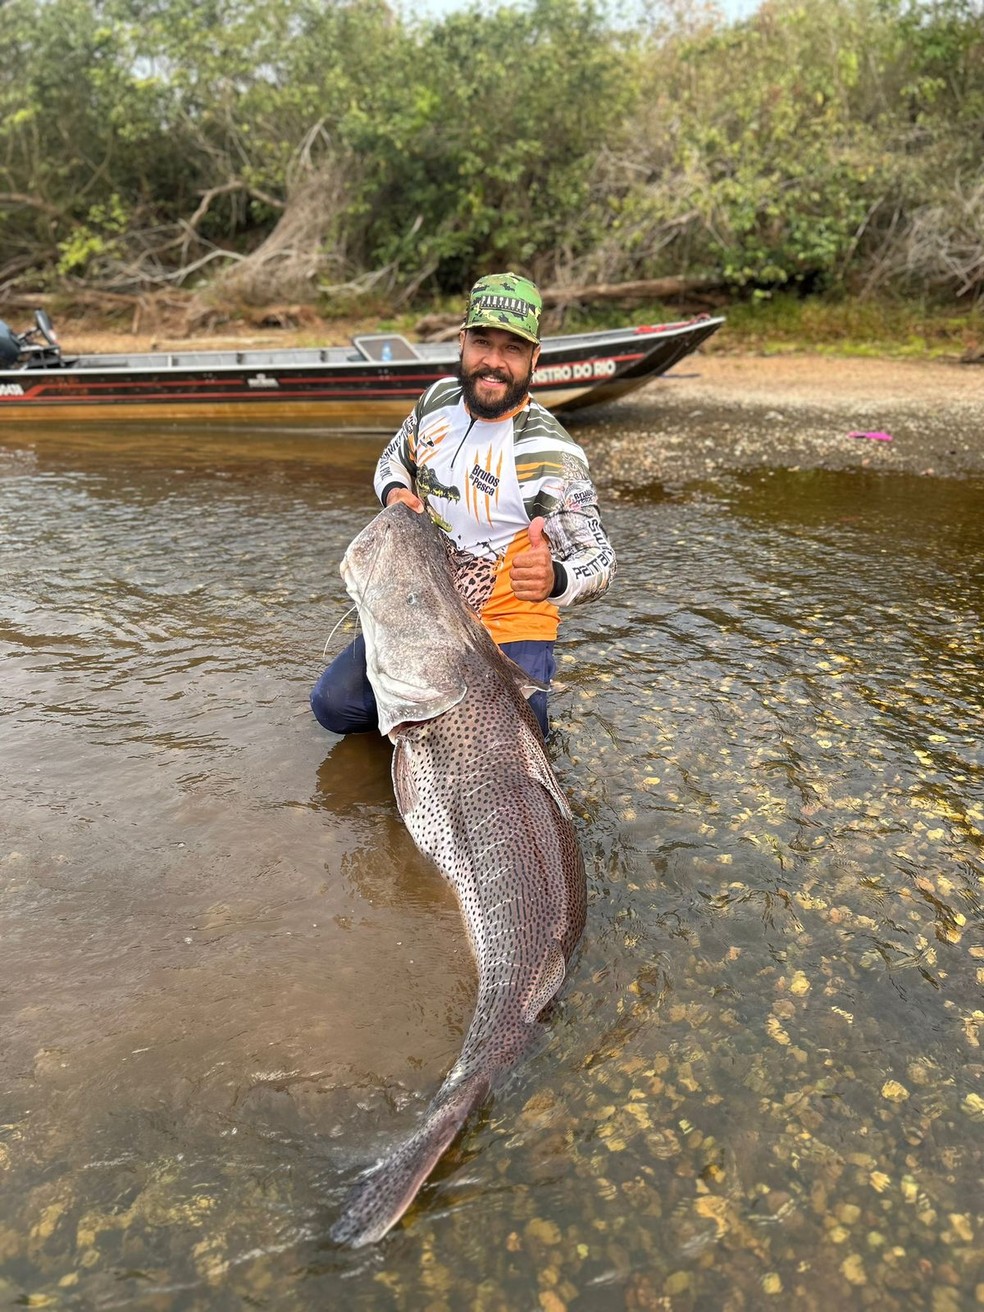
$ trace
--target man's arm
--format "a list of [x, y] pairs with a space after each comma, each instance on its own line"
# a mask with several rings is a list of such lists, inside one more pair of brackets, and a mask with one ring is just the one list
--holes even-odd
[[[415, 452], [419, 402], [380, 455], [374, 475], [374, 490], [380, 502], [384, 507], [391, 504], [391, 499], [410, 499], [407, 503], [417, 502], [414, 509], [423, 509], [422, 504], [413, 492], [416, 469]], [[394, 493], [403, 493], [399, 498], [394, 497]]]
[[586, 509], [570, 510], [556, 509], [549, 517], [537, 516], [531, 521], [529, 533], [530, 546], [514, 558], [510, 572], [510, 581], [514, 594], [521, 600], [536, 602], [548, 600], [557, 605], [579, 604], [602, 594], [609, 586], [617, 568], [615, 553], [605, 533], [595, 504]]
[[606, 534], [594, 496], [594, 488], [587, 483], [592, 498], [573, 505], [563, 504], [545, 519], [544, 531], [550, 545], [554, 582], [547, 599], [559, 606], [581, 604], [602, 595], [608, 588], [617, 571], [617, 562], [615, 552]]
[[[537, 597], [524, 594], [523, 600], [547, 600], [559, 606], [580, 604], [603, 594], [616, 574], [616, 557], [601, 520], [597, 496], [584, 453], [554, 416], [533, 404], [528, 421], [517, 431], [516, 466], [532, 531], [530, 547], [514, 559], [512, 579], [519, 564], [521, 579], [529, 552], [542, 558], [536, 569], [542, 569], [544, 544], [549, 550], [550, 567], [553, 577], [549, 591]], [[533, 527], [538, 517], [543, 517], [544, 542], [534, 545], [533, 538], [539, 535]]]

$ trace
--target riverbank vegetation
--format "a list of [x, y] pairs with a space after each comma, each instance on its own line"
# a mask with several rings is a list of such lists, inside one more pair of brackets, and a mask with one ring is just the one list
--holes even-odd
[[728, 307], [734, 326], [776, 332], [850, 306], [856, 320], [897, 321], [895, 340], [968, 318], [984, 293], [984, 46], [978, 0], [766, 0], [750, 18], [730, 22], [717, 9], [642, 3], [631, 19], [592, 0], [540, 0], [472, 8], [436, 21], [419, 21], [375, 0], [6, 0], [0, 57], [0, 309], [39, 292], [147, 315], [179, 306], [190, 328], [274, 306], [308, 307], [320, 316], [396, 315], [459, 302], [471, 279], [490, 267], [517, 267], [570, 296], [557, 302], [554, 319], [625, 318], [617, 297], [597, 307], [577, 289], [678, 276], [681, 309]]

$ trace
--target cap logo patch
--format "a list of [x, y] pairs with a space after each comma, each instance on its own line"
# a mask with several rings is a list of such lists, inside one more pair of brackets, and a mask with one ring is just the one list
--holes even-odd
[[523, 315], [534, 313], [536, 308], [528, 302], [518, 298], [499, 295], [484, 295], [477, 300], [475, 308], [503, 311]]

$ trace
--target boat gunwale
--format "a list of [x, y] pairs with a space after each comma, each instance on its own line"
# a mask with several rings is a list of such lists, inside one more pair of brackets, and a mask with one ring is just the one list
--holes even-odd
[[[361, 376], [411, 376], [422, 368], [452, 365], [457, 361], [457, 343], [413, 343], [420, 354], [414, 358], [383, 362], [368, 360], [351, 346], [280, 348], [241, 351], [231, 350], [174, 351], [80, 355], [60, 363], [37, 366], [24, 365], [0, 370], [0, 381], [81, 376], [90, 379], [97, 373], [112, 379], [140, 373], [176, 375], [209, 373], [232, 374], [275, 369], [286, 376], [314, 368], [319, 374], [349, 371]], [[706, 316], [667, 325], [644, 325], [543, 338], [539, 367], [561, 362], [590, 350], [593, 357], [606, 347], [637, 347], [632, 364], [636, 366], [667, 342], [699, 333], [704, 338], [725, 322], [723, 316]]]

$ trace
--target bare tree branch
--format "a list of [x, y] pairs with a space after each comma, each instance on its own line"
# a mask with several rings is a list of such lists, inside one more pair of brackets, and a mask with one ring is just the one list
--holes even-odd
[[226, 183], [212, 188], [201, 194], [202, 198], [197, 208], [190, 218], [185, 221], [188, 229], [195, 230], [210, 208], [213, 201], [221, 196], [239, 193], [244, 193], [255, 199], [259, 200], [273, 208], [281, 211], [285, 208], [283, 201], [248, 185], [240, 179], [234, 179]]
[[20, 193], [6, 193], [0, 192], [0, 206], [32, 208], [56, 218], [67, 222], [71, 222], [68, 216], [56, 206], [40, 198]]

